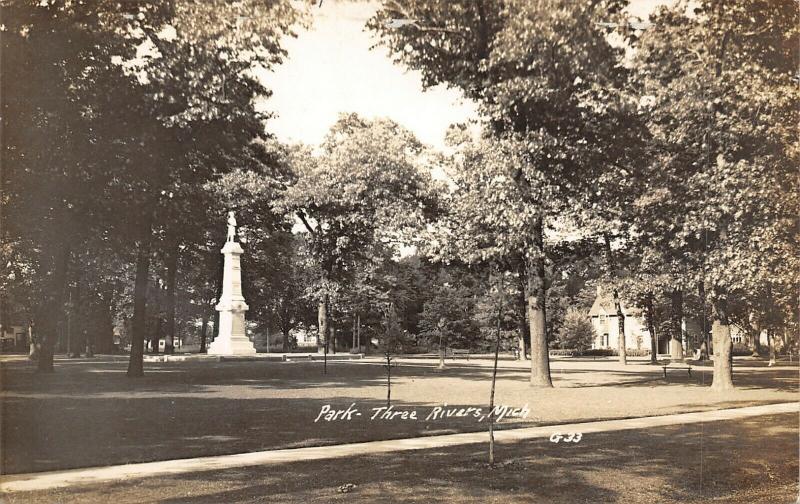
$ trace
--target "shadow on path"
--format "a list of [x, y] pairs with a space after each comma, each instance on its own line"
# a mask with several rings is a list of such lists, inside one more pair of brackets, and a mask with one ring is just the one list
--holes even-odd
[[[163, 504], [239, 503], [254, 502], [443, 503], [447, 502], [592, 503], [626, 502], [635, 504], [720, 501], [730, 503], [789, 502], [796, 497], [798, 439], [795, 413], [737, 420], [585, 435], [579, 443], [552, 443], [545, 439], [497, 445], [498, 460], [509, 464], [492, 470], [485, 466], [486, 445], [480, 445], [360, 457], [198, 473], [106, 485], [27, 494], [11, 494], [9, 502], [159, 502]], [[337, 487], [349, 483], [355, 484], [352, 493], [340, 494]]]

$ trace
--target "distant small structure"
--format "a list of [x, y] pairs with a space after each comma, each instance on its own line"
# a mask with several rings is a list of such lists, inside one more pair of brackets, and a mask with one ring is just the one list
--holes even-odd
[[297, 345], [299, 347], [316, 347], [318, 342], [317, 337], [317, 332], [316, 328], [296, 328], [290, 332], [290, 335], [296, 339]]
[[5, 351], [18, 351], [27, 350], [28, 340], [27, 327], [15, 325], [3, 325], [0, 334], [0, 350]]

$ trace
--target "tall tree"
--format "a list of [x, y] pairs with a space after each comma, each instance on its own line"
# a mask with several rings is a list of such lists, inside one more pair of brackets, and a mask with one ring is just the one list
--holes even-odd
[[417, 157], [423, 148], [410, 132], [391, 121], [383, 119], [365, 120], [354, 114], [340, 116], [325, 139], [319, 156], [314, 155], [307, 149], [296, 149], [290, 162], [297, 179], [283, 194], [278, 207], [301, 223], [305, 232], [310, 256], [315, 266], [319, 325], [319, 343], [327, 343], [330, 338], [331, 297], [356, 270], [356, 265], [368, 262], [371, 253], [380, 243], [414, 244], [413, 234], [404, 231], [422, 229], [433, 204], [430, 191], [430, 176], [418, 164]]
[[[531, 161], [525, 146], [517, 138], [491, 139], [463, 142], [450, 163], [449, 170], [454, 188], [445, 200], [445, 210], [427, 248], [431, 254], [443, 260], [459, 260], [469, 264], [494, 264], [505, 271], [523, 269], [526, 282], [524, 287], [525, 313], [517, 315], [529, 321], [531, 348], [531, 384], [538, 386], [551, 386], [547, 340], [545, 304], [547, 286], [545, 229], [551, 223], [556, 210], [545, 197], [554, 189]], [[521, 184], [517, 181], [521, 178], [526, 180]]]
[[636, 62], [645, 97], [650, 105], [650, 127], [656, 147], [658, 172], [654, 170], [650, 189], [638, 204], [646, 208], [660, 207], [661, 221], [648, 220], [647, 238], [667, 245], [667, 250], [682, 251], [677, 261], [689, 275], [689, 285], [702, 284], [711, 304], [714, 357], [714, 389], [725, 390], [733, 387], [730, 359], [730, 311], [736, 298], [745, 298], [771, 284], [783, 291], [796, 291], [798, 229], [796, 219], [800, 206], [797, 196], [800, 177], [796, 170], [799, 150], [795, 127], [800, 115], [800, 93], [794, 80], [800, 45], [797, 2], [749, 0], [735, 3], [708, 1], [662, 9], [651, 17], [652, 26], [640, 37]]
[[[1, 3], [4, 18], [3, 61], [16, 67], [14, 81], [3, 71], [3, 95], [16, 97], [3, 103], [4, 130], [25, 132], [10, 138], [2, 160], [14, 168], [8, 180], [14, 191], [25, 189], [26, 173], [54, 183], [26, 208], [20, 205], [19, 214], [36, 216], [44, 239], [36, 239], [53, 274], [50, 283], [66, 278], [69, 250], [80, 244], [92, 224], [102, 229], [109, 215], [126, 216], [127, 223], [118, 240], [132, 242], [137, 250], [131, 376], [142, 375], [141, 350], [145, 328], [145, 302], [154, 234], [161, 231], [158, 208], [176, 180], [200, 184], [216, 171], [229, 168], [202, 161], [246, 146], [263, 129], [251, 101], [257, 94], [268, 94], [250, 70], [279, 63], [282, 53], [279, 42], [298, 18], [298, 12], [288, 1], [260, 2], [149, 2], [123, 5], [108, 1], [81, 3], [55, 1], [34, 3], [10, 0]], [[40, 306], [45, 359], [39, 361], [43, 369], [52, 368], [51, 350], [55, 319], [62, 311], [64, 285], [52, 284]], [[105, 197], [105, 208], [91, 204], [98, 195]], [[37, 138], [62, 139], [37, 146]], [[55, 135], [40, 134], [43, 127]], [[54, 232], [45, 231], [43, 224], [53, 227]], [[34, 85], [18, 86], [26, 80]]]
[[446, 272], [441, 272], [437, 279], [430, 299], [425, 302], [420, 317], [420, 336], [428, 340], [428, 344], [432, 343], [436, 345], [442, 361], [446, 347], [470, 347], [479, 334], [479, 329], [475, 317], [475, 288], [467, 285], [456, 275]]
[[[387, 2], [370, 23], [399, 61], [422, 72], [424, 85], [446, 84], [459, 88], [481, 104], [489, 134], [514, 137], [524, 161], [510, 177], [532, 209], [539, 207], [538, 216], [528, 213], [530, 225], [520, 232], [531, 238], [523, 252], [528, 272], [528, 317], [531, 328], [532, 364], [532, 384], [551, 386], [547, 359], [545, 299], [545, 215], [549, 209], [575, 203], [582, 188], [581, 178], [591, 174], [594, 166], [609, 166], [618, 156], [617, 149], [605, 149], [609, 138], [614, 138], [609, 119], [616, 109], [608, 106], [620, 81], [619, 61], [622, 51], [610, 44], [608, 22], [618, 18], [626, 2], [614, 0], [586, 3], [557, 0], [539, 2], [513, 1], [509, 2], [426, 2], [409, 0]], [[415, 20], [398, 28], [390, 20], [398, 18]]]

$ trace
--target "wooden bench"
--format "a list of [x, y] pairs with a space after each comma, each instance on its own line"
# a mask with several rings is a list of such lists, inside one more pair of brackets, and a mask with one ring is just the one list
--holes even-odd
[[691, 377], [691, 366], [687, 364], [679, 364], [672, 363], [661, 366], [663, 370], [665, 380], [667, 377], [667, 369], [684, 369], [688, 371], [688, 376]]
[[466, 356], [466, 360], [469, 360], [469, 356], [470, 352], [469, 350], [461, 349], [451, 349], [451, 357], [454, 361], [456, 357], [456, 355], [464, 355]]

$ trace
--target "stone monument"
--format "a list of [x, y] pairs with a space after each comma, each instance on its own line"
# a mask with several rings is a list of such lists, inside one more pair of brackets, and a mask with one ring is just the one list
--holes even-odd
[[239, 243], [235, 241], [236, 229], [236, 223], [234, 212], [230, 211], [228, 215], [228, 226], [226, 243], [220, 252], [224, 255], [223, 287], [220, 299], [215, 308], [219, 313], [219, 328], [215, 340], [209, 345], [207, 353], [211, 355], [251, 355], [256, 353], [255, 347], [245, 334], [245, 313], [249, 308], [244, 299], [241, 288], [241, 270], [240, 257], [243, 251]]

